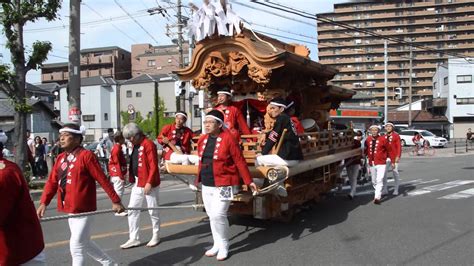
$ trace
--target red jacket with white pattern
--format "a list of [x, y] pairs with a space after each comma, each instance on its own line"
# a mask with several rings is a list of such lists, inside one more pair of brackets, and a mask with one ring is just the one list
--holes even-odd
[[[245, 184], [249, 184], [253, 182], [248, 167], [238, 143], [234, 136], [228, 130], [222, 130], [216, 141], [216, 145], [214, 150], [213, 165], [214, 180], [216, 186], [222, 186], [239, 185], [240, 183], [239, 176], [241, 176]], [[199, 167], [198, 176], [196, 180], [196, 184], [201, 181], [201, 171], [202, 157], [207, 141], [209, 134], [203, 134], [198, 141], [198, 155], [200, 160]]]
[[108, 166], [110, 176], [113, 177], [117, 176], [121, 178], [123, 180], [125, 180], [125, 176], [127, 172], [127, 163], [125, 157], [123, 153], [121, 144], [117, 143], [116, 142], [112, 148]]
[[251, 132], [241, 111], [237, 107], [233, 106], [228, 106], [220, 105], [215, 108], [220, 111], [224, 114], [224, 123], [226, 127], [235, 138], [240, 142], [240, 135], [243, 134], [247, 135], [252, 133]]
[[192, 130], [184, 126], [182, 129], [182, 134], [179, 134], [180, 129], [177, 129], [175, 124], [171, 124], [163, 127], [162, 131], [157, 138], [157, 141], [164, 147], [163, 151], [164, 151], [163, 157], [165, 160], [169, 160], [171, 155], [173, 151], [169, 146], [163, 143], [162, 139], [164, 137], [168, 138], [171, 143], [178, 147], [177, 143], [181, 143], [180, 147], [183, 154], [191, 154], [191, 147], [193, 134]]
[[[151, 187], [156, 187], [160, 185], [160, 176], [158, 168], [157, 150], [155, 144], [150, 140], [144, 137], [138, 149], [138, 173], [136, 173], [138, 178], [137, 183], [137, 187], [144, 187], [148, 182], [153, 186]], [[134, 177], [130, 176], [129, 178], [131, 183], [135, 182]], [[129, 173], [131, 173], [131, 169], [129, 169]], [[132, 164], [129, 165], [132, 167]]]
[[377, 136], [375, 139], [375, 145], [376, 146], [372, 147], [372, 141], [374, 138], [373, 136], [369, 136], [366, 140], [366, 146], [365, 144], [366, 154], [368, 158], [370, 167], [371, 166], [378, 165], [385, 165], [388, 157], [388, 155], [391, 151], [390, 145], [389, 144], [387, 140], [384, 136]]
[[17, 165], [3, 158], [0, 152], [0, 265], [7, 266], [20, 265], [30, 260], [39, 254], [44, 248], [44, 243], [42, 231], [35, 209], [34, 205], [30, 197], [29, 190], [21, 171]]
[[400, 159], [401, 157], [401, 139], [398, 133], [394, 132], [393, 131], [390, 135], [388, 134], [387, 134], [384, 136], [387, 140], [391, 148], [391, 149], [388, 155], [391, 160], [391, 162], [395, 163], [395, 159], [397, 158]]
[[[59, 155], [53, 167], [50, 175], [43, 192], [40, 202], [46, 205], [50, 203], [55, 194], [58, 194], [57, 206], [59, 211], [67, 213], [80, 213], [94, 211], [97, 209], [96, 188], [96, 180], [108, 195], [112, 202], [117, 203], [121, 201], [110, 182], [107, 179], [100, 166], [96, 157], [92, 152], [81, 147], [78, 147], [71, 153], [64, 152]], [[59, 173], [63, 171], [68, 171], [67, 175], [66, 194], [64, 199], [61, 198], [61, 189], [59, 185], [61, 177]], [[67, 167], [67, 161], [69, 161], [69, 167]]]

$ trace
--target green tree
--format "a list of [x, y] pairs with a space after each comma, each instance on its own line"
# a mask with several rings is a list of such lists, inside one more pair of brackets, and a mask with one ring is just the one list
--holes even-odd
[[25, 92], [26, 84], [26, 75], [29, 70], [40, 68], [46, 59], [49, 52], [52, 48], [52, 44], [47, 41], [38, 41], [34, 42], [31, 52], [25, 53], [23, 33], [23, 28], [27, 22], [34, 22], [42, 18], [51, 21], [56, 19], [62, 2], [61, 0], [36, 0], [32, 1], [18, 0], [0, 0], [1, 8], [0, 20], [6, 39], [6, 47], [10, 50], [13, 69], [11, 69], [6, 65], [0, 65], [0, 88], [6, 93], [13, 103], [15, 110], [15, 126], [14, 143], [16, 151], [15, 161], [24, 171], [27, 158], [26, 148], [26, 122], [27, 114], [31, 111], [31, 107], [26, 102], [26, 96]]
[[[174, 122], [174, 118], [164, 117], [164, 111], [166, 110], [164, 107], [164, 102], [160, 97], [159, 104], [158, 113], [154, 112], [151, 116], [144, 118], [140, 112], [135, 112], [135, 119], [132, 121], [135, 123], [141, 128], [143, 132], [151, 138], [155, 138], [159, 133], [164, 125], [170, 124]], [[130, 116], [127, 111], [121, 111], [120, 114], [121, 114], [122, 124], [124, 125], [130, 122]], [[158, 129], [156, 129], [156, 122], [158, 119]]]

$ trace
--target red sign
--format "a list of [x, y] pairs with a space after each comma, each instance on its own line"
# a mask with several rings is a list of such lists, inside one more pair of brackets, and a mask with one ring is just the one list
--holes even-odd
[[71, 107], [69, 110], [69, 120], [74, 123], [76, 123], [80, 122], [81, 112], [79, 108], [77, 107]]

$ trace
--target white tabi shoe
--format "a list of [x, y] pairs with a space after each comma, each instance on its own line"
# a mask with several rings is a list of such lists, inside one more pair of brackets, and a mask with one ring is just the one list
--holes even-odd
[[227, 259], [228, 255], [228, 250], [219, 250], [219, 252], [217, 254], [216, 259], [219, 261], [223, 261]]
[[120, 246], [123, 249], [127, 249], [139, 246], [141, 243], [140, 241], [136, 240], [129, 239], [128, 241]]
[[394, 197], [395, 196], [399, 195], [398, 189], [397, 191], [396, 189], [393, 193]]
[[128, 212], [126, 211], [119, 213], [115, 213], [114, 215], [119, 217], [123, 217], [128, 216]]
[[216, 256], [219, 250], [218, 247], [212, 247], [212, 248], [208, 250], [205, 252], [205, 256], [209, 257], [213, 257]]
[[160, 242], [160, 238], [157, 236], [153, 236], [151, 240], [148, 242], [146, 246], [148, 247], [152, 247], [157, 246]]

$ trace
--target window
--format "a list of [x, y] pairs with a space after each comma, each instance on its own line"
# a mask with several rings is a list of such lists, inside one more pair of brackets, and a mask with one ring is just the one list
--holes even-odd
[[457, 83], [472, 83], [472, 75], [457, 75]]
[[131, 98], [132, 96], [132, 91], [131, 90], [127, 90], [126, 92], [126, 96], [127, 98]]
[[136, 92], [136, 97], [142, 97], [142, 92]]
[[154, 60], [148, 60], [147, 65], [149, 67], [154, 67], [156, 65], [156, 61]]
[[84, 122], [96, 121], [95, 120], [95, 115], [83, 115], [82, 118]]
[[448, 85], [448, 77], [444, 77], [444, 85]]
[[456, 104], [460, 105], [469, 104], [474, 104], [474, 98], [456, 98]]
[[201, 117], [201, 111], [199, 107], [199, 105], [193, 105], [193, 111], [194, 117]]
[[125, 59], [125, 55], [123, 54], [121, 54], [121, 60], [124, 60]]
[[104, 113], [104, 121], [108, 121], [108, 113]]

